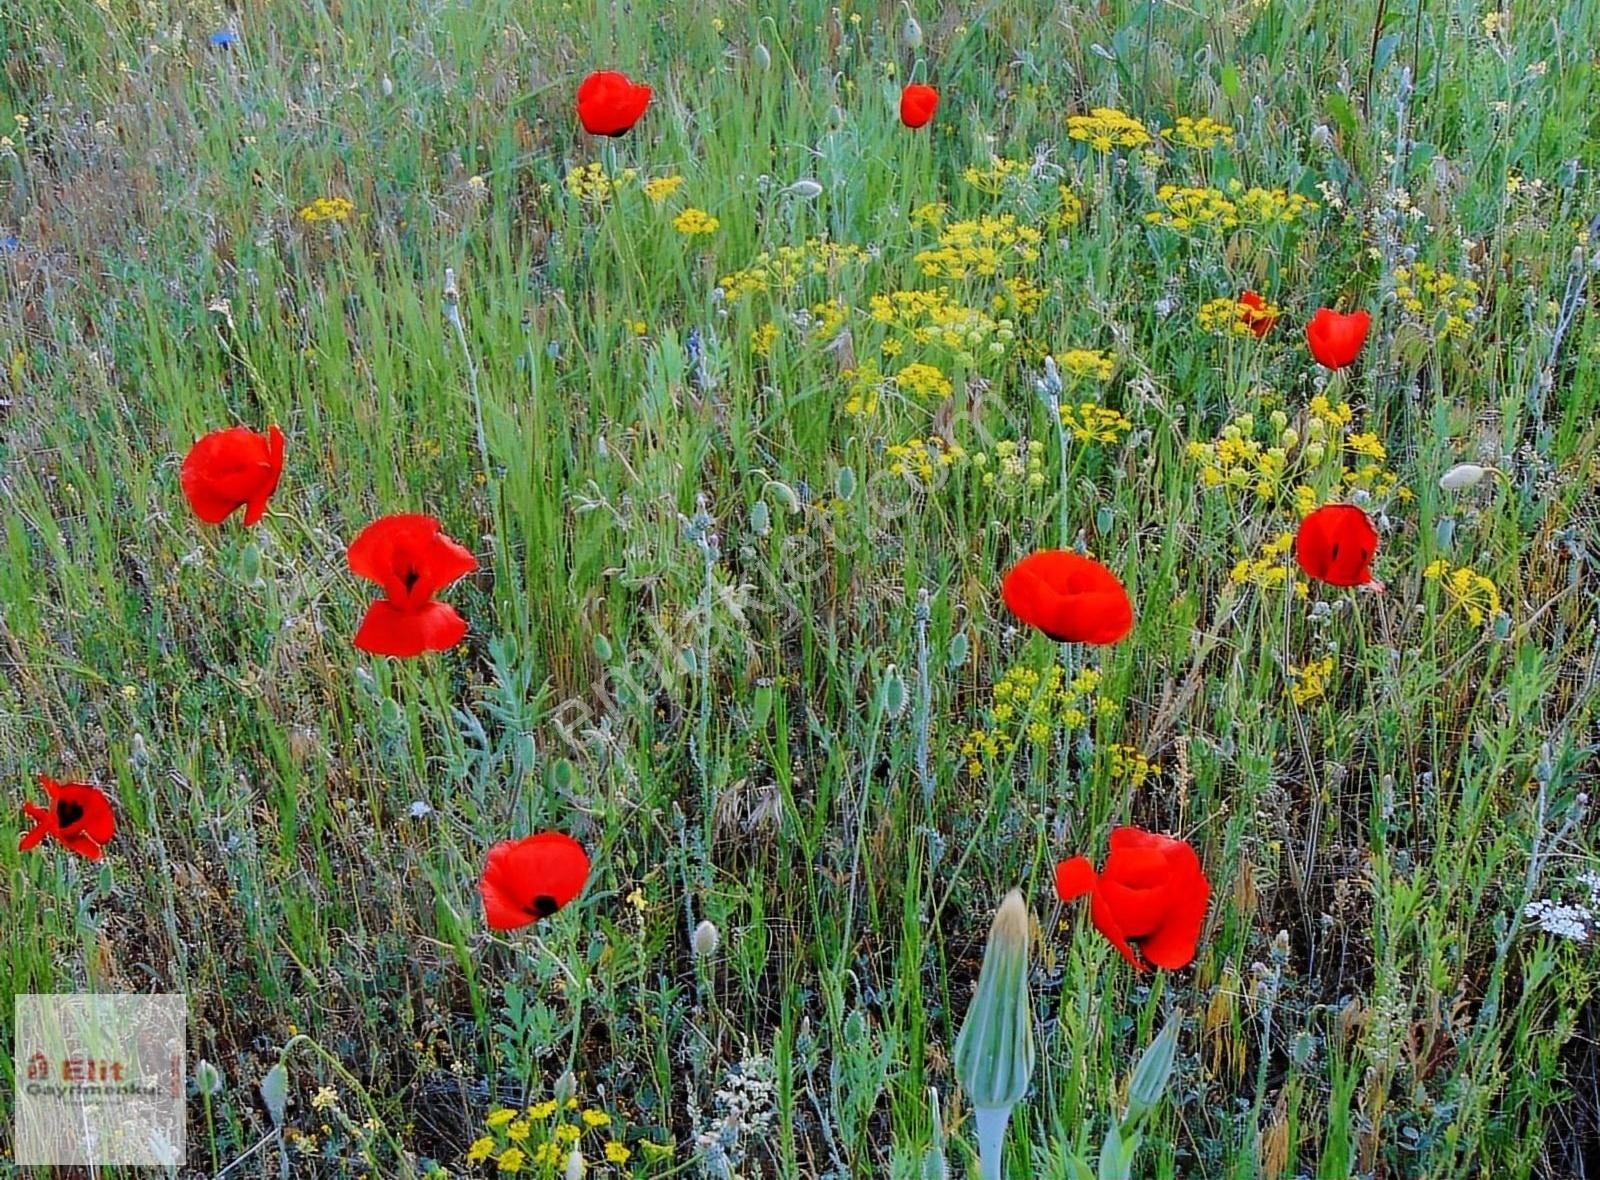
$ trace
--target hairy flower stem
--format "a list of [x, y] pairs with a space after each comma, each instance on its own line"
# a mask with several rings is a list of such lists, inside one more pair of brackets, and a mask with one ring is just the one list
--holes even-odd
[[466, 365], [469, 390], [474, 412], [476, 437], [485, 485], [493, 477], [483, 421], [481, 397], [476, 368], [466, 336], [459, 306], [459, 294], [454, 269], [446, 268], [443, 296], [445, 317], [453, 328]]

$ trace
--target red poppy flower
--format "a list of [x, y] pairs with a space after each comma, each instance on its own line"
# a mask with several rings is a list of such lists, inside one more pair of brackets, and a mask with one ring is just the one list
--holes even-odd
[[427, 651], [445, 651], [463, 639], [469, 624], [449, 605], [435, 601], [433, 595], [477, 568], [473, 554], [443, 534], [438, 521], [426, 515], [402, 514], [383, 517], [367, 526], [348, 547], [347, 560], [353, 573], [381, 584], [386, 597], [371, 603], [354, 639], [356, 648], [375, 654], [409, 658]]
[[592, 134], [619, 138], [631, 129], [643, 114], [651, 99], [652, 91], [649, 85], [633, 83], [625, 74], [614, 71], [598, 71], [588, 75], [579, 86], [576, 93], [578, 117], [585, 130]]
[[219, 524], [241, 506], [246, 506], [243, 524], [253, 526], [264, 514], [268, 500], [277, 487], [283, 468], [284, 436], [275, 424], [265, 436], [242, 426], [216, 431], [199, 439], [189, 451], [180, 469], [180, 485], [193, 511], [204, 523]]
[[589, 874], [590, 862], [581, 844], [560, 832], [543, 832], [520, 839], [499, 842], [490, 848], [479, 886], [488, 925], [497, 930], [513, 930], [548, 917], [573, 900], [581, 891]]
[[1264, 337], [1273, 326], [1277, 318], [1276, 314], [1266, 310], [1266, 302], [1261, 295], [1253, 290], [1245, 290], [1239, 297], [1240, 317], [1258, 339]]
[[1109, 856], [1098, 876], [1088, 860], [1080, 855], [1058, 863], [1055, 872], [1057, 893], [1065, 903], [1091, 893], [1091, 921], [1135, 969], [1146, 970], [1151, 965], [1174, 971], [1192, 963], [1211, 890], [1196, 853], [1188, 843], [1132, 827], [1120, 827], [1111, 832]]
[[906, 86], [902, 92], [900, 103], [900, 119], [907, 128], [919, 128], [927, 124], [933, 117], [939, 103], [939, 94], [935, 88], [925, 84], [915, 83]]
[[1338, 370], [1353, 363], [1361, 351], [1370, 329], [1371, 317], [1369, 312], [1362, 310], [1349, 314], [1339, 314], [1327, 308], [1320, 308], [1306, 325], [1306, 336], [1309, 348], [1315, 360], [1329, 370]]
[[42, 774], [39, 779], [50, 800], [48, 808], [27, 802], [22, 805], [23, 813], [34, 822], [34, 827], [22, 837], [18, 851], [26, 851], [38, 845], [47, 837], [53, 838], [73, 852], [92, 860], [100, 860], [105, 846], [115, 834], [115, 818], [109, 800], [99, 789], [85, 784], [57, 782]]
[[1133, 627], [1132, 605], [1122, 584], [1109, 569], [1092, 559], [1070, 551], [1039, 551], [1021, 560], [1007, 573], [1002, 585], [1002, 596], [1007, 606], [1022, 622], [1039, 630], [1058, 642], [1078, 642], [1105, 645], [1120, 641]]
[[1378, 535], [1371, 521], [1361, 509], [1352, 505], [1330, 504], [1316, 510], [1301, 521], [1295, 540], [1295, 557], [1300, 568], [1311, 577], [1334, 586], [1349, 587], [1364, 585], [1374, 581], [1369, 564], [1378, 549]]

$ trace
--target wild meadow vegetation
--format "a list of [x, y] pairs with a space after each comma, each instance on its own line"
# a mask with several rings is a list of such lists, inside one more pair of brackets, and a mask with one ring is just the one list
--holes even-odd
[[[430, 0], [7, 0], [0, 24], [0, 870], [5, 1023], [15, 992], [182, 991], [191, 999], [188, 1176], [976, 1177], [978, 1130], [955, 1053], [999, 901], [1021, 890], [1035, 1058], [1005, 1136], [1005, 1177], [1561, 1177], [1591, 1174], [1600, 1136], [1600, 875], [1593, 817], [1600, 673], [1600, 282], [1600, 7], [1580, 0], [1195, 0], [1191, 3]], [[1058, 861], [1102, 862], [1120, 824], [1187, 840], [1211, 888], [1192, 964], [1138, 971], [1056, 887]], [[470, 627], [451, 650], [392, 660], [352, 644], [376, 588], [352, 573], [346, 547], [371, 521], [425, 512], [476, 560], [441, 596]], [[1056, 644], [1001, 601], [1005, 572], [1041, 548], [1091, 553], [1127, 587], [1136, 622], [1115, 645]], [[577, 899], [520, 931], [491, 929], [478, 886], [492, 844], [543, 830], [574, 836], [593, 866]], [[281, 428], [284, 473], [259, 524], [200, 522], [180, 490], [179, 464], [206, 433]], [[1347, 589], [1306, 577], [1292, 551], [1300, 518], [1327, 503], [1357, 504], [1378, 527], [1373, 584]], [[98, 861], [51, 842], [19, 852], [40, 775], [101, 786], [117, 824]], [[626, 136], [585, 135], [573, 95], [590, 70], [624, 70], [654, 95]], [[1320, 306], [1373, 316], [1357, 362], [1331, 372], [1308, 353], [1305, 326]], [[1157, 1104], [1129, 1075], [1172, 1018], [1171, 1075]], [[903, 126], [899, 94], [913, 80], [939, 91], [931, 123]], [[1124, 1166], [1106, 1136], [1133, 1101], [1143, 1138]]]

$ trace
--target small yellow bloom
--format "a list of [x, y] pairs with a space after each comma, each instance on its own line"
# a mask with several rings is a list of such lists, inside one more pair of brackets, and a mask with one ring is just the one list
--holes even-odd
[[687, 236], [708, 235], [715, 232], [720, 227], [720, 221], [703, 210], [691, 207], [678, 214], [673, 221], [674, 229]]

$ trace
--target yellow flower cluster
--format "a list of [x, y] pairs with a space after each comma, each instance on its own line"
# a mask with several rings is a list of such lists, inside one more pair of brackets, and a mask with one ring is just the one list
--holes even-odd
[[[484, 1121], [489, 1133], [476, 1139], [464, 1154], [467, 1164], [478, 1164], [493, 1159], [497, 1172], [504, 1174], [514, 1174], [528, 1170], [543, 1176], [553, 1175], [567, 1164], [570, 1155], [586, 1133], [610, 1126], [613, 1120], [607, 1112], [596, 1108], [581, 1109], [575, 1121], [567, 1121], [567, 1112], [578, 1111], [579, 1103], [575, 1097], [560, 1105], [553, 1098], [529, 1106], [525, 1112], [503, 1108], [492, 1111]], [[619, 1139], [607, 1139], [601, 1149], [604, 1159], [613, 1164], [623, 1164], [632, 1156], [631, 1150]]]
[[1208, 150], [1231, 139], [1234, 132], [1231, 127], [1206, 116], [1197, 119], [1189, 116], [1180, 116], [1173, 127], [1163, 129], [1161, 136], [1172, 144], [1196, 150]]
[[1044, 444], [1038, 440], [1029, 440], [1025, 447], [1012, 440], [1002, 440], [996, 443], [994, 453], [996, 470], [989, 470], [989, 456], [981, 451], [972, 456], [972, 465], [983, 472], [981, 483], [985, 488], [996, 489], [1008, 496], [1025, 486], [1036, 488], [1044, 486], [1043, 461]]
[[909, 215], [909, 221], [914, 226], [933, 226], [941, 224], [948, 211], [948, 205], [944, 202], [928, 202], [913, 209]]
[[952, 351], [963, 365], [971, 365], [980, 351], [1003, 356], [1015, 339], [1015, 324], [1007, 318], [995, 319], [983, 312], [957, 302], [947, 287], [929, 291], [900, 291], [874, 295], [869, 300], [868, 313], [873, 320], [907, 332], [917, 343], [940, 345]]
[[1065, 403], [1060, 406], [1060, 416], [1063, 425], [1076, 440], [1115, 443], [1132, 430], [1132, 422], [1119, 411], [1088, 402], [1081, 402], [1076, 405]]
[[764, 357], [770, 356], [773, 347], [779, 335], [779, 326], [774, 322], [770, 321], [757, 327], [752, 334], [751, 343], [751, 350], [756, 355]]
[[1120, 110], [1102, 107], [1092, 109], [1088, 115], [1077, 115], [1068, 117], [1068, 134], [1071, 139], [1086, 143], [1095, 151], [1107, 153], [1117, 146], [1128, 147], [1140, 147], [1150, 142], [1150, 136], [1143, 124]]
[[344, 222], [350, 218], [355, 211], [355, 207], [351, 201], [343, 197], [318, 198], [299, 210], [298, 215], [303, 222], [310, 224], [328, 221]]
[[990, 195], [998, 195], [1011, 185], [1017, 185], [1027, 180], [1031, 174], [1031, 165], [1024, 161], [1011, 160], [993, 156], [988, 167], [969, 166], [963, 172], [963, 179], [969, 184]]
[[874, 361], [869, 360], [842, 374], [848, 382], [848, 395], [844, 405], [845, 412], [853, 416], [866, 417], [875, 414], [878, 408], [879, 398], [886, 380]]
[[[1282, 410], [1274, 410], [1269, 417], [1273, 445], [1266, 445], [1256, 437], [1257, 423], [1253, 414], [1240, 414], [1211, 442], [1190, 441], [1186, 449], [1188, 456], [1201, 464], [1200, 480], [1205, 488], [1225, 487], [1237, 491], [1251, 490], [1262, 503], [1278, 502], [1291, 468], [1297, 468], [1304, 479], [1314, 473], [1329, 455], [1340, 456], [1344, 448], [1375, 461], [1353, 467], [1340, 467], [1325, 496], [1304, 481], [1292, 488], [1290, 502], [1294, 512], [1303, 516], [1322, 504], [1360, 490], [1380, 499], [1391, 494], [1409, 500], [1410, 490], [1400, 487], [1397, 475], [1383, 466], [1384, 448], [1375, 435], [1351, 431], [1355, 413], [1347, 403], [1332, 403], [1320, 393], [1308, 405], [1304, 439]], [[1336, 435], [1333, 447], [1329, 445], [1330, 430]]]
[[1402, 309], [1410, 315], [1428, 321], [1442, 337], [1466, 336], [1470, 329], [1466, 316], [1477, 308], [1480, 286], [1474, 279], [1459, 277], [1421, 261], [1408, 266], [1397, 267], [1394, 272], [1396, 298]]
[[1280, 313], [1279, 305], [1266, 300], [1259, 309], [1246, 304], [1236, 298], [1220, 297], [1206, 302], [1197, 309], [1196, 318], [1198, 327], [1203, 331], [1211, 334], [1227, 336], [1254, 336], [1253, 324], [1265, 320], [1275, 319]]
[[589, 204], [601, 205], [606, 203], [626, 184], [636, 180], [638, 174], [635, 168], [626, 168], [614, 177], [608, 175], [601, 162], [592, 162], [586, 165], [580, 165], [568, 171], [563, 182], [566, 190], [572, 197]]
[[938, 400], [949, 396], [953, 390], [953, 383], [943, 372], [934, 366], [919, 362], [904, 366], [895, 375], [895, 383], [898, 390], [916, 397], [931, 401]]
[[1112, 781], [1124, 784], [1135, 791], [1152, 777], [1161, 774], [1161, 766], [1151, 761], [1142, 751], [1131, 745], [1112, 743], [1104, 748], [1107, 758], [1107, 771]]
[[908, 477], [925, 486], [933, 484], [943, 471], [958, 465], [967, 458], [967, 453], [959, 444], [947, 443], [937, 436], [924, 439], [912, 438], [903, 443], [886, 447], [885, 454], [889, 461], [888, 469], [892, 475]]
[[937, 248], [921, 251], [914, 258], [925, 276], [963, 279], [974, 276], [991, 277], [1002, 273], [1006, 266], [1013, 263], [1032, 263], [1038, 259], [1042, 233], [1037, 228], [1019, 223], [1015, 214], [1003, 213], [953, 222], [943, 227], [940, 233]]
[[1144, 214], [1145, 222], [1182, 232], [1201, 230], [1229, 230], [1243, 226], [1265, 226], [1278, 223], [1291, 224], [1320, 207], [1302, 195], [1279, 189], [1244, 188], [1239, 181], [1229, 181], [1227, 192], [1214, 187], [1162, 185], [1156, 195], [1161, 208]]
[[1047, 227], [1053, 232], [1059, 232], [1082, 221], [1085, 206], [1083, 202], [1065, 183], [1058, 186], [1060, 203], [1057, 209], [1046, 218]]
[[1005, 293], [992, 296], [991, 307], [996, 313], [1003, 313], [1008, 309], [1020, 316], [1033, 315], [1041, 306], [1046, 294], [1046, 288], [1025, 277], [1017, 276], [1004, 279], [1002, 285]]
[[1092, 714], [1115, 711], [1115, 702], [1094, 697], [1102, 677], [1098, 669], [1086, 668], [1068, 682], [1063, 668], [1055, 663], [1043, 673], [1021, 666], [1010, 668], [993, 687], [989, 727], [972, 729], [962, 743], [961, 751], [970, 774], [978, 776], [1012, 754], [1023, 739], [1036, 746], [1046, 745], [1058, 730], [1070, 731], [1086, 724]]
[[1501, 599], [1497, 588], [1492, 580], [1467, 566], [1453, 566], [1448, 560], [1436, 559], [1425, 568], [1423, 574], [1425, 579], [1438, 581], [1448, 597], [1446, 616], [1459, 609], [1474, 626], [1480, 626], [1489, 618], [1501, 612]]
[[680, 188], [684, 181], [684, 177], [675, 174], [652, 179], [646, 182], [643, 187], [646, 195], [653, 203], [659, 204], [667, 200]]
[[788, 291], [807, 276], [835, 274], [842, 266], [866, 263], [870, 257], [866, 250], [853, 244], [842, 244], [814, 238], [799, 245], [785, 245], [774, 251], [762, 251], [748, 267], [724, 277], [720, 282], [725, 298], [730, 302], [750, 294], [766, 291]]
[[1329, 656], [1301, 667], [1289, 669], [1292, 679], [1291, 696], [1295, 704], [1303, 706], [1314, 700], [1324, 696], [1332, 677], [1336, 664], [1335, 659]]
[[1073, 348], [1054, 357], [1062, 375], [1076, 380], [1091, 379], [1108, 382], [1113, 374], [1116, 357], [1101, 350]]
[[[1281, 588], [1290, 578], [1291, 571], [1284, 559], [1294, 546], [1294, 533], [1284, 530], [1262, 546], [1256, 557], [1239, 560], [1230, 571], [1230, 581], [1237, 585], [1252, 585], [1267, 589]], [[1303, 598], [1309, 596], [1309, 585], [1297, 576], [1293, 581], [1296, 594]]]
[[850, 308], [840, 300], [816, 303], [810, 309], [812, 320], [812, 337], [819, 340], [832, 340], [847, 321], [850, 313]]
[[673, 226], [681, 234], [686, 236], [707, 235], [715, 232], [719, 227], [720, 223], [719, 219], [698, 208], [691, 207], [684, 210], [673, 219]]

